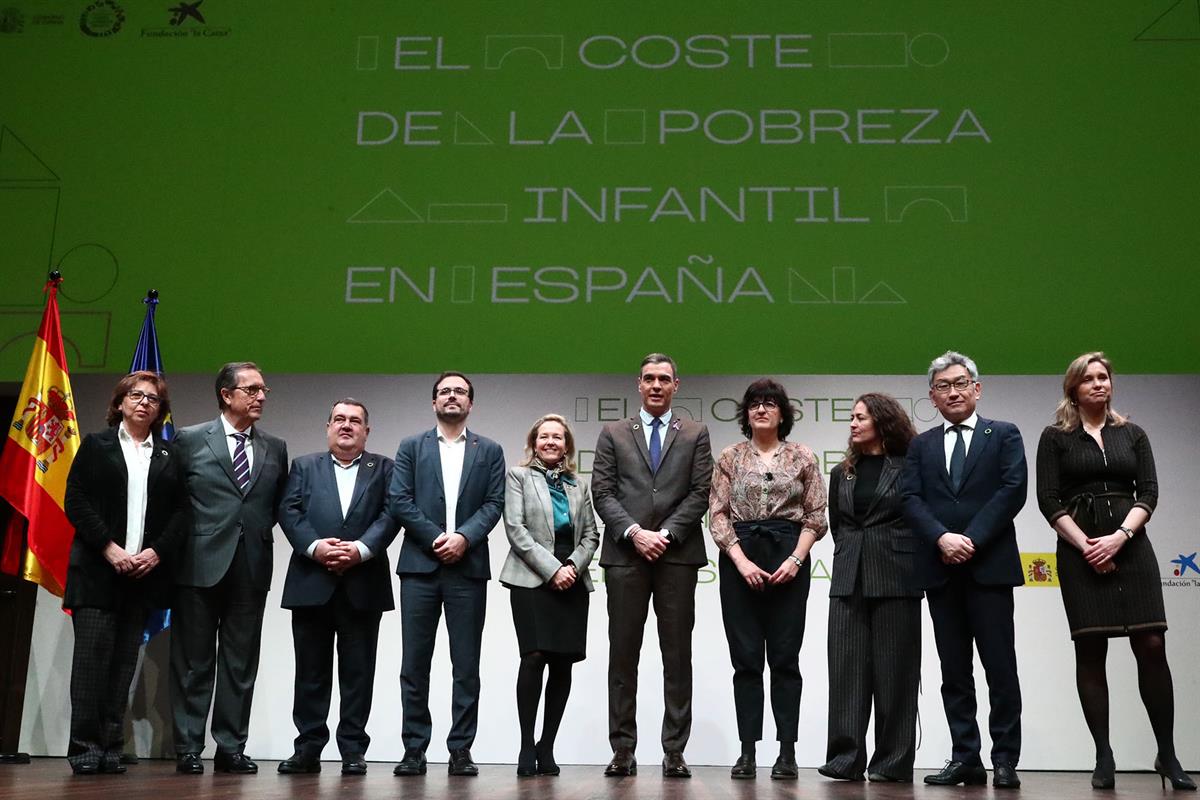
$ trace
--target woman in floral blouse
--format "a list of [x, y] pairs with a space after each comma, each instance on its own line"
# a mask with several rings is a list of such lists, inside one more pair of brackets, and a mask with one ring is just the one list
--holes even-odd
[[710, 497], [710, 531], [720, 550], [719, 564], [722, 613], [734, 671], [734, 698], [742, 751], [731, 771], [731, 778], [753, 779], [756, 775], [755, 747], [762, 734], [764, 696], [763, 681], [764, 660], [771, 668], [771, 704], [781, 750], [771, 772], [772, 779], [796, 779], [795, 751], [802, 684], [799, 662], [810, 581], [808, 555], [812, 545], [826, 533], [826, 489], [817, 460], [809, 446], [785, 441], [794, 424], [794, 412], [784, 387], [771, 379], [760, 379], [749, 386], [739, 407], [739, 424], [746, 441], [724, 449], [715, 466]]

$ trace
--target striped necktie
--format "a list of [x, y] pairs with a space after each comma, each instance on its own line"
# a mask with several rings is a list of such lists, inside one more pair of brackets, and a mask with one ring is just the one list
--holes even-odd
[[250, 481], [250, 467], [245, 447], [245, 443], [250, 434], [243, 432], [236, 432], [232, 434], [235, 440], [235, 446], [233, 456], [234, 475], [240, 490], [244, 493], [248, 488]]

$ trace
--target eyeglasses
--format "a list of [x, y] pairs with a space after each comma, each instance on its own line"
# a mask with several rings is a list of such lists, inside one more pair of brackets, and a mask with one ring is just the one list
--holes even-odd
[[126, 397], [135, 403], [135, 405], [145, 402], [149, 407], [158, 406], [162, 399], [157, 395], [144, 392], [140, 390], [131, 390], [126, 393]]
[[271, 390], [270, 388], [264, 385], [250, 385], [248, 386], [238, 386], [232, 387], [236, 390], [240, 390], [250, 397], [257, 396], [260, 392], [265, 396], [270, 394]]
[[778, 404], [776, 401], [769, 399], [765, 399], [754, 401], [748, 404], [748, 410], [751, 411], [755, 410], [760, 407], [768, 411], [773, 411], [779, 408]]
[[936, 382], [932, 385], [932, 389], [939, 394], [948, 394], [953, 389], [960, 392], [966, 391], [975, 381], [967, 377], [962, 377], [952, 382], [944, 380]]
[[457, 397], [467, 397], [469, 393], [469, 390], [461, 387], [445, 387], [437, 391], [437, 396], [442, 397], [456, 396]]

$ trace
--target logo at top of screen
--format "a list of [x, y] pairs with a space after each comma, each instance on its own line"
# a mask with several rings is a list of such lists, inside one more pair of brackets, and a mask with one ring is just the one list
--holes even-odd
[[90, 37], [106, 37], [114, 35], [122, 29], [126, 18], [124, 9], [114, 0], [96, 0], [85, 7], [80, 16], [79, 24], [81, 32]]
[[189, 19], [194, 20], [200, 24], [206, 24], [204, 17], [199, 8], [202, 4], [204, 0], [196, 0], [196, 2], [190, 3], [181, 2], [177, 5], [169, 8], [167, 11], [171, 13], [170, 24], [174, 26], [179, 26]]

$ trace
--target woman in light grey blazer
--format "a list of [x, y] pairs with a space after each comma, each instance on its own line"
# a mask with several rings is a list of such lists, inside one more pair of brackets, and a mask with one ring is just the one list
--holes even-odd
[[[521, 739], [517, 770], [518, 776], [557, 775], [560, 771], [553, 757], [553, 745], [570, 691], [572, 664], [585, 658], [589, 591], [594, 590], [587, 570], [599, 542], [589, 487], [578, 480], [574, 470], [575, 441], [564, 417], [549, 413], [536, 420], [527, 435], [526, 459], [507, 473], [504, 522], [511, 548], [500, 574], [500, 582], [509, 588], [521, 659], [516, 690]], [[537, 708], [541, 698], [543, 674], [548, 666], [542, 738], [535, 742], [534, 731]]]

